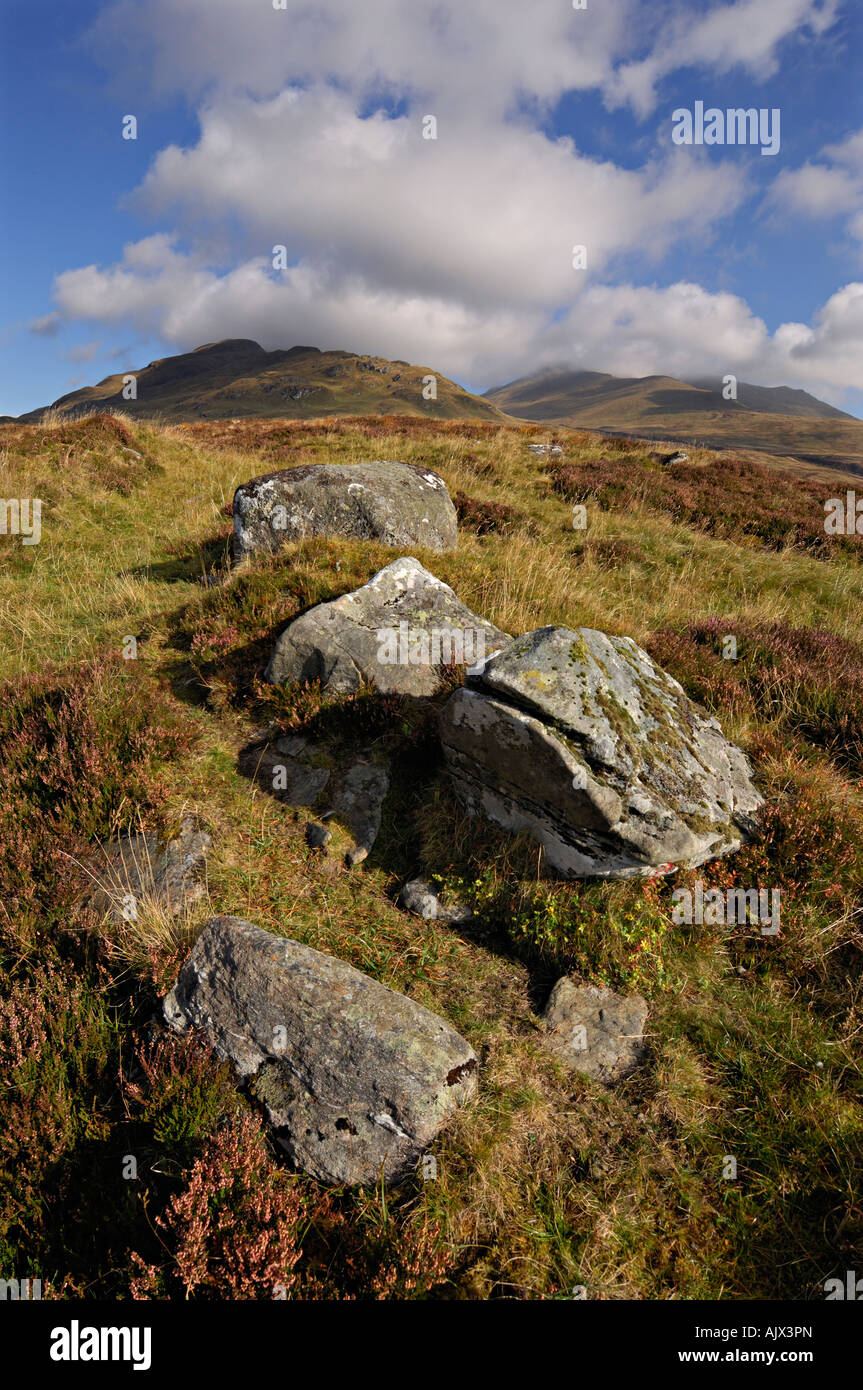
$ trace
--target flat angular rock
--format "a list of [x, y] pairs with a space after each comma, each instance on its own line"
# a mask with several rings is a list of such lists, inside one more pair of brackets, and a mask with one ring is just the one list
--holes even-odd
[[383, 803], [389, 788], [389, 780], [386, 772], [383, 768], [370, 763], [357, 763], [348, 769], [333, 803], [332, 814], [344, 823], [354, 839], [356, 845], [348, 853], [348, 862], [352, 866], [363, 861], [372, 849], [380, 829]]
[[263, 787], [276, 799], [292, 806], [313, 806], [329, 783], [331, 774], [329, 768], [304, 761], [302, 750], [292, 753], [279, 751], [280, 739], [275, 745], [263, 747], [249, 745], [241, 751], [238, 760], [239, 770]]
[[406, 997], [387, 988], [342, 961], [229, 916], [217, 916], [206, 925], [162, 1006], [167, 1023], [182, 1034], [191, 1026], [202, 1030], [220, 1058], [229, 1059], [263, 1105], [278, 1139], [298, 1167], [323, 1182], [369, 1186], [381, 1178], [394, 1182], [408, 1175], [454, 1109], [475, 1094], [477, 1055], [447, 1022]]
[[183, 820], [178, 836], [168, 839], [151, 832], [124, 835], [115, 841], [100, 844], [98, 854], [88, 869], [96, 885], [89, 899], [91, 907], [101, 914], [107, 914], [116, 920], [135, 920], [138, 905], [143, 898], [154, 900], [174, 916], [201, 898], [205, 889], [199, 877], [212, 839], [200, 828], [192, 816]]
[[739, 849], [760, 800], [744, 753], [725, 739], [718, 722], [690, 702], [680, 686], [630, 639], [608, 636], [595, 630], [546, 627], [519, 637], [468, 676], [468, 687], [455, 692], [441, 711], [440, 728], [446, 761], [458, 794], [470, 812], [482, 814], [512, 832], [527, 831], [544, 846], [550, 867], [563, 877], [629, 877], [671, 872], [676, 866], [694, 866]]
[[415, 558], [403, 556], [375, 574], [365, 585], [330, 602], [319, 604], [291, 622], [279, 638], [264, 676], [271, 683], [321, 681], [326, 688], [341, 694], [359, 690], [361, 679], [373, 680], [378, 690], [422, 697], [432, 695], [438, 687], [442, 665], [451, 661], [468, 665], [509, 641], [509, 636], [469, 610], [448, 586], [427, 571]]
[[233, 499], [234, 540], [233, 553], [235, 562], [239, 563], [258, 553], [273, 553], [289, 542], [312, 536], [348, 536], [376, 540], [392, 546], [422, 546], [439, 552], [457, 548], [457, 516], [444, 479], [430, 469], [395, 461], [371, 461], [358, 463], [302, 465], [256, 478], [238, 488]]
[[613, 1085], [636, 1069], [645, 1051], [643, 1037], [649, 1006], [640, 995], [621, 996], [606, 988], [578, 983], [564, 976], [555, 985], [544, 1013], [545, 1030], [544, 1043], [551, 1052], [568, 1066], [606, 1085]]

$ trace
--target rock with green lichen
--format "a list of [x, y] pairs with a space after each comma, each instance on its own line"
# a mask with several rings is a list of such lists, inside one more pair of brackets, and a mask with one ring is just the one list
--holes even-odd
[[256, 478], [238, 488], [233, 499], [234, 561], [240, 564], [256, 554], [276, 552], [287, 543], [312, 536], [346, 536], [378, 540], [392, 546], [421, 546], [440, 552], [457, 549], [457, 514], [443, 478], [428, 468], [396, 461], [367, 461], [348, 464], [306, 464]]
[[339, 694], [358, 691], [362, 680], [373, 681], [378, 690], [420, 697], [432, 695], [439, 686], [443, 666], [468, 665], [511, 640], [508, 635], [468, 609], [450, 588], [411, 557], [401, 557], [375, 574], [365, 585], [334, 600], [317, 605], [291, 622], [278, 640], [264, 677], [272, 683], [320, 681], [324, 687]]
[[477, 1057], [469, 1045], [444, 1019], [336, 958], [228, 915], [209, 920], [162, 1006], [167, 1023], [182, 1034], [192, 1027], [202, 1030], [218, 1056], [232, 1062], [296, 1166], [323, 1182], [358, 1186], [407, 1177], [455, 1108], [469, 1099], [476, 1090]]
[[677, 683], [631, 640], [588, 629], [545, 627], [517, 638], [470, 673], [467, 688], [455, 692], [441, 712], [441, 735], [447, 764], [458, 794], [468, 808], [515, 832], [528, 831], [544, 846], [549, 867], [565, 878], [650, 876], [701, 863], [738, 850], [761, 800], [744, 753], [725, 738], [717, 720], [695, 706]]

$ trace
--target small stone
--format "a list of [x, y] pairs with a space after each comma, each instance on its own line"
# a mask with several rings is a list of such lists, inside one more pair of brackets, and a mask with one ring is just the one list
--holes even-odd
[[326, 827], [316, 822], [308, 822], [305, 827], [305, 835], [306, 841], [310, 848], [317, 849], [321, 849], [325, 847], [332, 838], [332, 832]]
[[544, 1013], [546, 1047], [568, 1066], [608, 1086], [612, 1085], [629, 1075], [638, 1065], [644, 1053], [643, 1035], [648, 1012], [647, 1002], [640, 995], [620, 996], [607, 988], [578, 983], [569, 977], [563, 977], [555, 984]]
[[398, 903], [403, 909], [427, 920], [440, 920], [454, 925], [466, 923], [473, 919], [473, 912], [469, 907], [457, 902], [444, 906], [434, 888], [425, 880], [418, 878], [405, 883], [400, 893]]

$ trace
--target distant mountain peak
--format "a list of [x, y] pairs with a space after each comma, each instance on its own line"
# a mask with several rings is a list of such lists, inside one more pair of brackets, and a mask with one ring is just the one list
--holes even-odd
[[[332, 415], [408, 414], [436, 419], [482, 419], [503, 422], [506, 418], [492, 403], [473, 395], [443, 375], [435, 372], [437, 396], [428, 400], [423, 392], [430, 369], [374, 356], [302, 345], [268, 351], [252, 339], [228, 338], [157, 360], [138, 370], [126, 369], [92, 386], [66, 394], [51, 408], [69, 417], [113, 408], [134, 416], [154, 416], [171, 421], [237, 417], [310, 418]], [[129, 372], [136, 377], [137, 398], [128, 401], [122, 393]], [[45, 408], [20, 416], [21, 422], [38, 421]]]

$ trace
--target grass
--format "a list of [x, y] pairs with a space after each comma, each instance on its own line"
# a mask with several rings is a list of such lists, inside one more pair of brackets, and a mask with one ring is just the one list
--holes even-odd
[[[637, 446], [570, 434], [560, 463], [528, 453], [541, 429], [381, 418], [175, 426], [109, 418], [0, 427], [4, 496], [44, 497], [41, 544], [0, 537], [0, 752], [6, 777], [0, 799], [0, 1050], [7, 1121], [0, 1145], [0, 1275], [50, 1282], [54, 1295], [227, 1298], [371, 1297], [566, 1299], [582, 1284], [591, 1298], [820, 1298], [823, 1281], [859, 1261], [863, 1221], [859, 1189], [863, 808], [859, 789], [862, 569], [851, 546], [809, 544], [824, 498], [795, 489], [796, 531], [768, 524], [770, 510], [789, 501], [770, 471], [734, 470], [695, 450], [690, 474], [661, 479]], [[293, 462], [397, 457], [440, 470], [459, 506], [461, 546], [454, 555], [416, 554], [474, 610], [513, 634], [551, 622], [631, 635], [651, 651], [748, 751], [766, 799], [760, 838], [734, 858], [698, 871], [710, 885], [781, 887], [782, 935], [766, 939], [751, 927], [674, 926], [670, 883], [566, 884], [545, 879], [535, 846], [463, 815], [440, 768], [430, 707], [364, 690], [349, 699], [266, 686], [260, 678], [276, 634], [297, 611], [361, 584], [395, 553], [377, 544], [335, 540], [299, 544], [235, 574], [228, 564], [226, 506], [240, 481]], [[481, 1055], [481, 1091], [434, 1145], [435, 1174], [392, 1192], [330, 1192], [288, 1169], [262, 1128], [253, 1102], [197, 1044], [163, 1034], [157, 1004], [209, 913], [228, 911], [337, 955], [449, 1018]], [[336, 764], [355, 751], [390, 759], [392, 789], [372, 856], [353, 872], [307, 850], [303, 813], [272, 797], [242, 756], [263, 727], [304, 733]], [[135, 923], [99, 921], [87, 906], [82, 865], [96, 842], [125, 829], [168, 829], [193, 813], [213, 836], [204, 900], [179, 922], [142, 903]], [[564, 1073], [540, 1046], [538, 1012], [562, 971], [649, 997], [648, 1065], [612, 1092]], [[477, 917], [462, 929], [407, 917], [393, 903], [400, 883], [420, 870], [472, 903]], [[573, 480], [590, 480], [587, 531], [572, 529]], [[737, 660], [721, 655], [727, 634], [737, 637]]]

